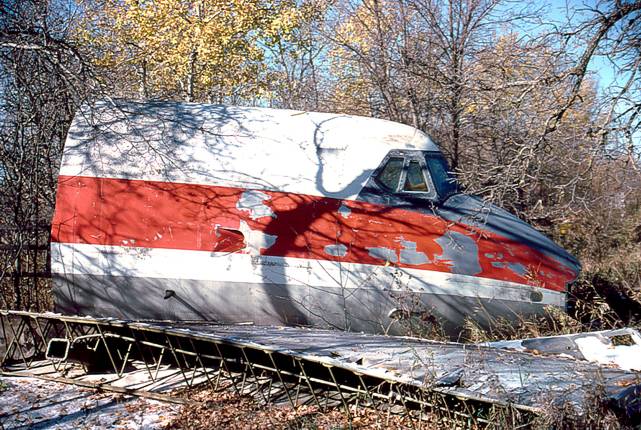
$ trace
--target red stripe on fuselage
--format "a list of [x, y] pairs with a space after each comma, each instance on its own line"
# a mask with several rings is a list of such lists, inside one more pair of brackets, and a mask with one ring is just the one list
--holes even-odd
[[[256, 191], [253, 196], [254, 209], [248, 209], [245, 189], [193, 184], [182, 184], [105, 178], [60, 176], [56, 209], [53, 222], [52, 241], [62, 243], [173, 249], [215, 252], [240, 248], [232, 242], [239, 236], [218, 229], [247, 229], [269, 238], [259, 254], [269, 256], [340, 261], [374, 265], [388, 265], [449, 273], [462, 259], [478, 259], [479, 273], [468, 273], [474, 276], [533, 285], [559, 291], [565, 290], [565, 283], [576, 275], [556, 261], [522, 244], [490, 232], [475, 230], [461, 224], [452, 225], [447, 221], [431, 215], [354, 201], [344, 201], [322, 197], [270, 191], [259, 191], [268, 197], [256, 204]], [[478, 248], [477, 253], [456, 244], [450, 233], [460, 233], [473, 239]], [[389, 259], [380, 258], [380, 252], [372, 252], [372, 248], [392, 250]], [[401, 252], [421, 257], [413, 261], [401, 257]], [[450, 243], [449, 258], [443, 258], [445, 243]], [[527, 273], [511, 270], [515, 266], [527, 269]]]

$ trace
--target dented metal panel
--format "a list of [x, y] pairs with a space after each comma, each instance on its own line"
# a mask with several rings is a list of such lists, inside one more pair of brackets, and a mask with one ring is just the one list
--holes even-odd
[[570, 357], [628, 370], [641, 371], [641, 336], [637, 330], [630, 328], [622, 329], [537, 338], [483, 343], [484, 346], [539, 354], [554, 355], [562, 357]]

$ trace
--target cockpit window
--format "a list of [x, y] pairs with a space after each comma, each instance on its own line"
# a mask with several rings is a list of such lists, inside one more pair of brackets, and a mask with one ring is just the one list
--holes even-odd
[[415, 192], [425, 192], [429, 191], [423, 172], [421, 165], [418, 161], [410, 161], [404, 186], [404, 191]]
[[398, 157], [391, 157], [387, 162], [378, 176], [377, 179], [378, 182], [387, 188], [394, 191], [397, 189], [398, 185], [403, 169], [404, 158]]
[[458, 192], [459, 190], [459, 185], [455, 177], [451, 172], [445, 158], [426, 156], [426, 161], [432, 176], [433, 181], [439, 195], [443, 198], [449, 197], [449, 196]]

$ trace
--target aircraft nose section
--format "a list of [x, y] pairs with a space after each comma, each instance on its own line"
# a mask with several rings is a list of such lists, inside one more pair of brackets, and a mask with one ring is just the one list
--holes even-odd
[[459, 194], [448, 199], [443, 206], [441, 215], [445, 218], [493, 233], [513, 243], [528, 247], [531, 251], [526, 251], [531, 255], [540, 254], [555, 262], [559, 272], [563, 271], [566, 284], [575, 280], [581, 272], [581, 266], [580, 261], [545, 235], [517, 217], [498, 207], [487, 203], [475, 196]]

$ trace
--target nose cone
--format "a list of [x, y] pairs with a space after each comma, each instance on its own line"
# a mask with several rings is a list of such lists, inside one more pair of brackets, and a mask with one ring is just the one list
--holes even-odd
[[506, 211], [484, 201], [476, 196], [458, 194], [449, 198], [438, 211], [439, 215], [449, 220], [493, 233], [526, 246], [544, 255], [565, 267], [567, 283], [574, 281], [579, 275], [581, 271], [581, 265], [578, 259], [570, 254], [546, 236], [528, 224]]

